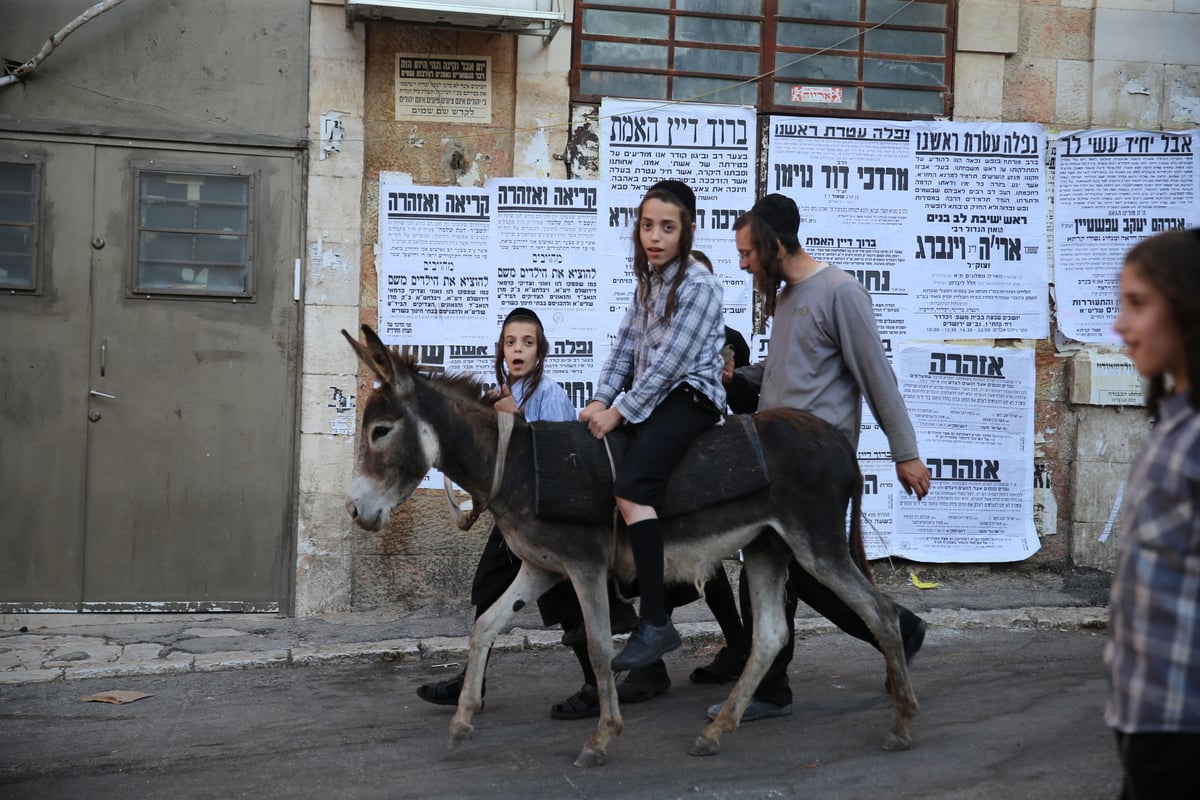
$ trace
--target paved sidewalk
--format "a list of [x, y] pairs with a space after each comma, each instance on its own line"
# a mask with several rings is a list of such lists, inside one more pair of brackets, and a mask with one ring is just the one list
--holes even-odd
[[[466, 656], [471, 613], [468, 607], [429, 606], [413, 609], [398, 606], [296, 619], [268, 614], [210, 614], [164, 615], [124, 614], [0, 615], [0, 685], [91, 678], [173, 674], [270, 667], [296, 667], [370, 661], [461, 661]], [[921, 614], [933, 628], [975, 628], [1104, 629], [1107, 618], [1105, 576], [1090, 576], [1082, 588], [1050, 573], [996, 575], [953, 574], [935, 588], [917, 589], [904, 573], [875, 567], [879, 585], [898, 602]], [[561, 630], [542, 629], [535, 610], [524, 610], [495, 644], [500, 652], [560, 648]], [[676, 610], [675, 619], [686, 647], [697, 649], [722, 643], [720, 632], [703, 602]], [[832, 625], [803, 606], [797, 616], [798, 638], [836, 631]]]

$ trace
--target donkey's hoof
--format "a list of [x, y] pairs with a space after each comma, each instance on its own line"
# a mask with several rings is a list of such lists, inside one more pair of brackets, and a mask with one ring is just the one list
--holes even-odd
[[885, 751], [905, 751], [911, 748], [911, 738], [906, 736], [901, 736], [891, 732], [885, 739], [881, 747]]
[[454, 750], [467, 741], [473, 738], [474, 728], [471, 724], [456, 723], [451, 725], [449, 740], [448, 746], [450, 750]]
[[587, 768], [603, 766], [607, 763], [608, 756], [606, 752], [589, 747], [585, 747], [574, 762], [574, 766], [583, 768]]
[[720, 743], [719, 739], [701, 734], [696, 738], [691, 747], [689, 753], [694, 756], [710, 756], [718, 754], [720, 750]]

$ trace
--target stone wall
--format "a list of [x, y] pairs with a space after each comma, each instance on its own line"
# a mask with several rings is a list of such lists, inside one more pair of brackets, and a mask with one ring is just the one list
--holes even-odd
[[[299, 614], [393, 602], [416, 603], [464, 597], [490, 521], [487, 514], [465, 535], [450, 524], [442, 495], [418, 493], [379, 535], [351, 529], [340, 499], [352, 465], [353, 402], [365, 387], [337, 330], [376, 320], [375, 249], [380, 172], [407, 173], [414, 183], [479, 186], [490, 176], [593, 178], [594, 108], [572, 107], [568, 94], [572, 20], [547, 44], [535, 37], [438, 31], [382, 21], [346, 27], [340, 0], [314, 0], [309, 124], [319, 132], [322, 116], [336, 111], [346, 132], [340, 151], [322, 158], [314, 147], [310, 167], [305, 339], [296, 610]], [[957, 7], [954, 120], [1030, 120], [1055, 131], [1095, 127], [1185, 129], [1200, 126], [1200, 0], [960, 0]], [[1121, 527], [1113, 509], [1146, 426], [1144, 411], [1088, 405], [1079, 389], [1087, 374], [1079, 363], [1095, 350], [1052, 339], [1018, 344], [1036, 347], [1038, 378], [1036, 394], [1035, 513], [1042, 550], [1016, 568], [1036, 570], [1071, 565], [1109, 569]], [[396, 123], [392, 111], [393, 56], [398, 52], [483, 54], [493, 59], [493, 124]]]

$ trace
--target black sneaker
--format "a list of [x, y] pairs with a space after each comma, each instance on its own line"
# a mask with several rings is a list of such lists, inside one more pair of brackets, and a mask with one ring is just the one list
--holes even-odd
[[724, 645], [712, 661], [707, 665], [696, 668], [690, 675], [690, 679], [693, 683], [702, 684], [726, 684], [736, 681], [740, 676], [745, 666], [748, 656], [738, 652]]
[[681, 639], [669, 618], [663, 626], [655, 626], [644, 620], [640, 620], [623, 649], [613, 660], [611, 666], [614, 671], [620, 672], [641, 667], [648, 666], [659, 659], [665, 654], [681, 647]]
[[[427, 702], [438, 705], [457, 706], [465, 674], [461, 672], [452, 678], [438, 682], [432, 682], [421, 685], [417, 690], [418, 696]], [[483, 684], [481, 695], [486, 692], [486, 678]]]
[[647, 666], [631, 670], [617, 686], [618, 699], [623, 704], [633, 704], [645, 702], [670, 690], [671, 682], [665, 664], [660, 659]]
[[[761, 700], [752, 696], [739, 722], [744, 723], [774, 717], [790, 715], [792, 711], [792, 703], [787, 703], [782, 705], [778, 705]], [[723, 709], [723, 703], [718, 703], [709, 707], [706, 712], [706, 716], [710, 721], [716, 719]]]
[[[660, 660], [647, 667], [631, 670], [617, 686], [619, 702], [623, 704], [633, 704], [645, 702], [670, 690], [670, 680], [665, 666]], [[599, 708], [598, 691], [594, 685], [584, 684], [578, 692], [562, 701], [553, 705], [550, 712], [551, 718], [559, 720], [573, 720], [599, 717]]]

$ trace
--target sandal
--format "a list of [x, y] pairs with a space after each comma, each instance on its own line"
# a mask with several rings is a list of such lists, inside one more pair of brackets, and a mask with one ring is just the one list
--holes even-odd
[[553, 719], [560, 720], [574, 720], [595, 717], [599, 716], [600, 709], [597, 691], [595, 686], [585, 683], [578, 692], [562, 701], [553, 705], [550, 714]]

